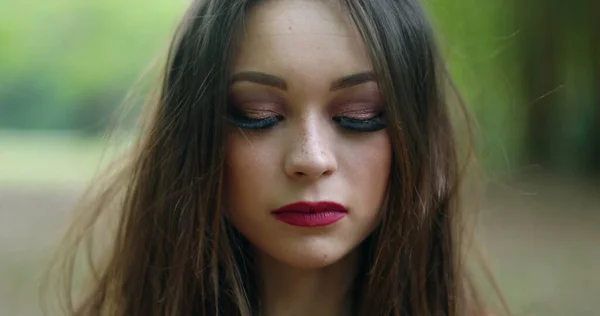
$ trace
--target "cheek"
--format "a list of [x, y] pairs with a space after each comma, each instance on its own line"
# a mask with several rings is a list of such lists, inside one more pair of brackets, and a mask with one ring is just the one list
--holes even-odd
[[[365, 204], [370, 206], [374, 206], [378, 209], [382, 202], [385, 195], [388, 183], [391, 166], [391, 146], [389, 136], [386, 132], [382, 132], [375, 135], [368, 141], [346, 145], [348, 151], [343, 157], [348, 157], [346, 161], [348, 171], [346, 177], [352, 185], [352, 191], [363, 193], [359, 195]], [[373, 207], [367, 207], [369, 210]]]
[[234, 209], [239, 204], [255, 203], [262, 192], [268, 191], [274, 178], [275, 167], [278, 163], [278, 153], [276, 152], [277, 146], [272, 146], [270, 139], [258, 140], [252, 137], [252, 133], [244, 133], [238, 130], [228, 133], [225, 143], [226, 159], [225, 163], [226, 177], [226, 194], [230, 197], [236, 197], [232, 200]]

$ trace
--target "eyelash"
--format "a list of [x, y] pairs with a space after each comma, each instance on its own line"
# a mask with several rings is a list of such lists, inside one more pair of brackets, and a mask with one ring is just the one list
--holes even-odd
[[333, 117], [333, 120], [339, 124], [343, 128], [354, 131], [361, 132], [373, 132], [378, 131], [386, 127], [384, 120], [383, 113], [379, 113], [377, 116], [367, 119], [357, 119], [343, 116], [339, 116]]
[[[379, 113], [377, 116], [367, 119], [358, 119], [345, 116], [335, 116], [331, 119], [343, 128], [351, 131], [360, 132], [373, 132], [378, 131], [386, 127], [384, 120], [383, 113]], [[249, 117], [243, 114], [237, 114], [232, 116], [233, 124], [240, 128], [252, 130], [265, 130], [273, 127], [285, 119], [280, 115], [272, 116], [258, 119]]]

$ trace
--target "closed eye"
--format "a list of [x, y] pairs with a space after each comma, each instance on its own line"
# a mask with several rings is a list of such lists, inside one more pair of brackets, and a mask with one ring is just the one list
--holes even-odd
[[262, 130], [272, 128], [280, 122], [284, 120], [284, 116], [273, 113], [266, 114], [262, 113], [259, 115], [251, 115], [244, 113], [236, 112], [238, 113], [232, 113], [231, 117], [232, 123], [236, 126], [240, 128], [252, 130]]
[[364, 115], [359, 117], [353, 116], [346, 116], [342, 115], [338, 116], [331, 118], [343, 128], [351, 131], [362, 132], [373, 132], [381, 130], [385, 128], [386, 126], [383, 113], [382, 112], [370, 117], [364, 118]]

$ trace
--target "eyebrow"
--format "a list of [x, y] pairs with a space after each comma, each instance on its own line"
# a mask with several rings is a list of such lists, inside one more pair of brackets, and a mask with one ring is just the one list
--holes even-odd
[[[276, 76], [265, 73], [253, 71], [243, 71], [245, 72], [240, 72], [233, 75], [230, 81], [230, 85], [242, 81], [246, 81], [277, 88], [283, 90], [287, 90], [287, 82], [283, 79]], [[330, 91], [334, 91], [343, 89], [373, 81], [377, 83], [377, 79], [375, 73], [370, 71], [352, 74], [335, 80], [331, 84]]]
[[282, 79], [273, 75], [268, 74], [260, 72], [252, 71], [246, 71], [235, 74], [230, 80], [230, 84], [232, 84], [243, 81], [247, 81], [255, 83], [274, 87], [283, 90], [287, 90], [287, 83]]
[[332, 82], [330, 89], [332, 91], [343, 89], [373, 81], [377, 83], [377, 79], [375, 73], [371, 71], [367, 72], [363, 72], [349, 75], [338, 79]]

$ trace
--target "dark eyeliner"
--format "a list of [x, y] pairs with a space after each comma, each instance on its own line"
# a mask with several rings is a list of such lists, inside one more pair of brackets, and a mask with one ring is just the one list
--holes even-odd
[[232, 121], [234, 125], [240, 128], [247, 129], [255, 130], [266, 129], [273, 127], [278, 123], [283, 120], [283, 116], [275, 116], [257, 119], [248, 117], [239, 113], [231, 115]]
[[373, 132], [378, 131], [384, 129], [386, 125], [383, 118], [383, 113], [373, 118], [367, 119], [356, 119], [348, 117], [340, 116], [333, 117], [333, 120], [339, 124], [343, 128], [354, 131], [361, 132]]

